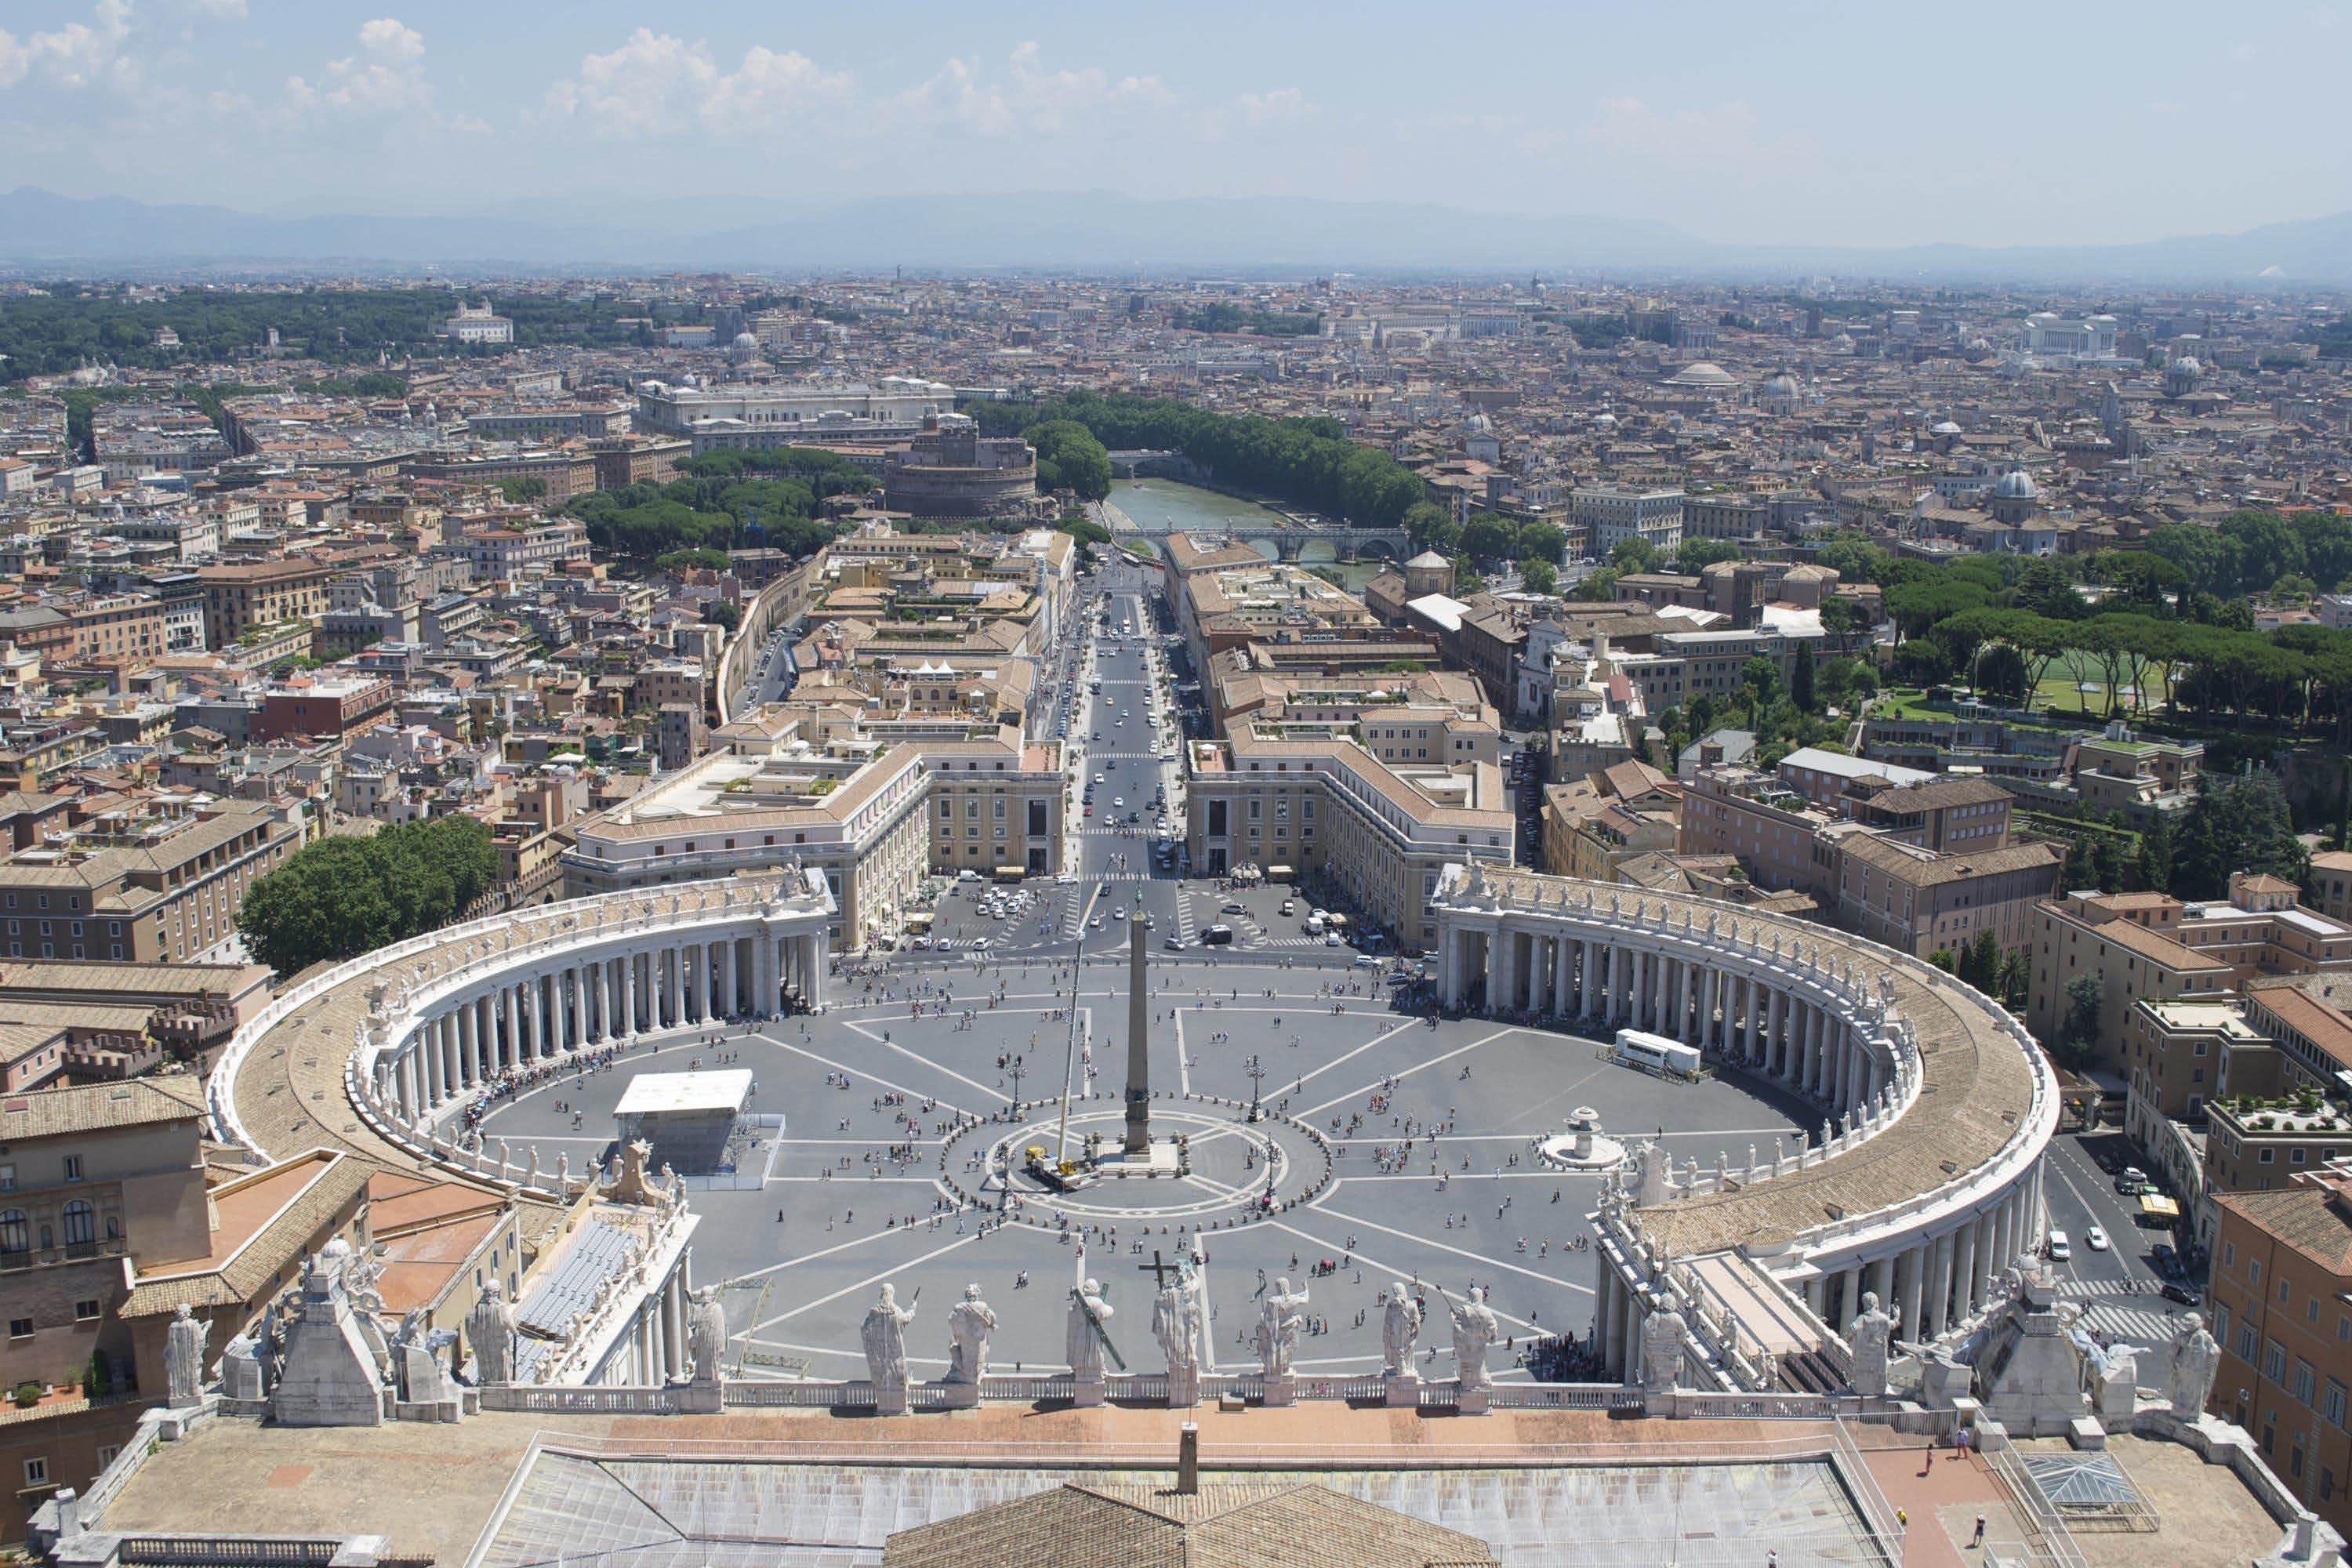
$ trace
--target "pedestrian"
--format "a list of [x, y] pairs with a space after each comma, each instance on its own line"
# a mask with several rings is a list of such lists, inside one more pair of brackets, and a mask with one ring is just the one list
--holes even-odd
[[1979, 1510], [1975, 1518], [1973, 1533], [1970, 1542], [1971, 1546], [1980, 1546], [1984, 1543], [1987, 1523], [1987, 1515]]

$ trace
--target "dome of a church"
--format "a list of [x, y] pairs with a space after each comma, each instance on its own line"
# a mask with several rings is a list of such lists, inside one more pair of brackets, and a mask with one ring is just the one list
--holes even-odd
[[2021, 469], [2012, 469], [1999, 479], [1993, 492], [1997, 498], [2007, 500], [2031, 500], [2038, 497], [2038, 488], [2032, 479]]
[[1731, 388], [1738, 384], [1737, 379], [1717, 363], [1706, 361], [1696, 361], [1684, 367], [1667, 380], [1667, 384], [1717, 390]]

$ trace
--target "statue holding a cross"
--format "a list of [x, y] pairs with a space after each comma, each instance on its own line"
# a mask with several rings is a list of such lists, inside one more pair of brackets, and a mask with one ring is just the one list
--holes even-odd
[[1151, 1331], [1167, 1360], [1170, 1405], [1184, 1408], [1198, 1402], [1200, 1378], [1205, 1365], [1209, 1320], [1204, 1257], [1196, 1252], [1170, 1266], [1155, 1249], [1152, 1264], [1138, 1266], [1154, 1276], [1156, 1288]]

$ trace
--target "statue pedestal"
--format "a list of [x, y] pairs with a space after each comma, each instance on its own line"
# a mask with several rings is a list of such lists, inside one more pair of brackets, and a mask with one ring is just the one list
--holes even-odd
[[877, 1414], [882, 1415], [902, 1415], [908, 1413], [909, 1405], [908, 1384], [901, 1378], [875, 1384]]
[[1096, 1407], [1107, 1404], [1107, 1380], [1100, 1375], [1075, 1377], [1073, 1386], [1073, 1404], [1079, 1407]]
[[1194, 1368], [1171, 1369], [1168, 1374], [1168, 1403], [1171, 1408], [1191, 1408], [1198, 1404], [1200, 1397], [1200, 1373]]
[[1418, 1408], [1421, 1399], [1422, 1380], [1416, 1373], [1407, 1372], [1385, 1375], [1383, 1379], [1385, 1405], [1390, 1407]]
[[949, 1408], [977, 1408], [981, 1401], [981, 1386], [978, 1383], [944, 1382], [939, 1384], [942, 1404]]
[[1486, 1385], [1471, 1386], [1457, 1386], [1455, 1407], [1459, 1415], [1484, 1415], [1491, 1411], [1491, 1388]]
[[681, 1414], [719, 1414], [723, 1408], [723, 1385], [717, 1382], [702, 1383], [690, 1381], [671, 1385], [669, 1392], [675, 1410]]
[[1263, 1378], [1263, 1404], [1269, 1408], [1292, 1405], [1296, 1399], [1296, 1379], [1294, 1374], [1286, 1373], [1277, 1374], [1268, 1373]]

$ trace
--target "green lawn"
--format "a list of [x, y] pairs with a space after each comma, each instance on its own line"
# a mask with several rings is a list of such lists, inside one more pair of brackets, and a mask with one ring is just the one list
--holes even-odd
[[[2053, 713], [2075, 713], [2095, 718], [2105, 717], [2109, 706], [2104, 662], [2095, 656], [2070, 649], [2051, 661], [2034, 692], [2036, 703]], [[2147, 669], [2147, 688], [2134, 697], [2126, 697], [2117, 710], [2125, 714], [2165, 701], [2169, 695], [2161, 671], [2153, 668]]]

